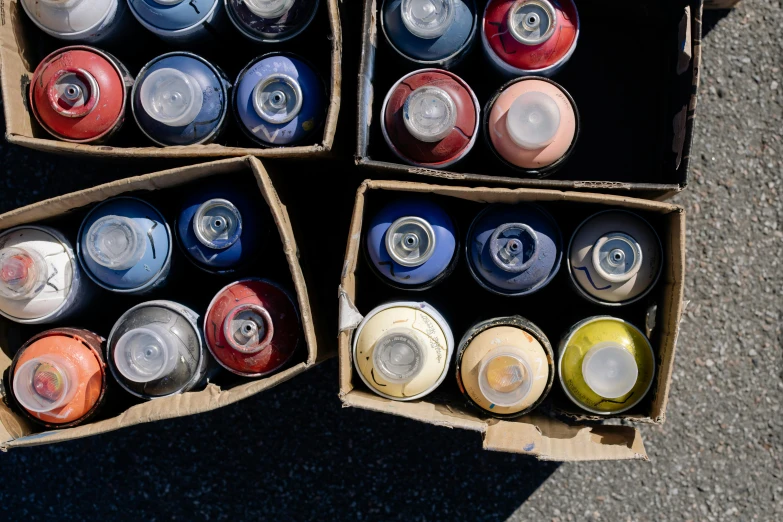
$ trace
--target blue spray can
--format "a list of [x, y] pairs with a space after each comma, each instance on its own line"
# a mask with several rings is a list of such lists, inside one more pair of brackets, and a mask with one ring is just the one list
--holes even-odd
[[467, 253], [469, 269], [474, 278], [481, 286], [494, 293], [507, 296], [521, 296], [530, 294], [546, 286], [556, 275], [562, 259], [562, 238], [560, 230], [553, 217], [539, 206], [527, 203], [511, 205], [495, 204], [486, 208], [474, 219], [468, 234]]
[[289, 53], [271, 53], [254, 60], [240, 73], [233, 92], [235, 113], [241, 128], [250, 139], [265, 147], [296, 145], [305, 140], [324, 123], [327, 98], [324, 82], [310, 65], [302, 59]]
[[105, 201], [92, 209], [82, 222], [78, 235], [77, 252], [82, 267], [89, 277], [100, 286], [113, 292], [129, 294], [144, 294], [164, 284], [169, 271], [171, 262], [171, 232], [163, 216], [151, 204], [132, 197], [117, 197]]
[[418, 64], [446, 68], [455, 64], [467, 54], [471, 47], [477, 30], [477, 14], [474, 0], [385, 0], [382, 9], [381, 24], [385, 37], [393, 48], [404, 57]]
[[138, 76], [132, 92], [132, 108], [135, 120], [144, 134], [157, 144], [163, 146], [205, 144], [214, 141], [225, 127], [227, 120], [229, 81], [222, 71], [197, 55], [185, 52], [172, 52], [156, 58], [143, 67]]
[[172, 44], [188, 45], [215, 39], [215, 35], [221, 32], [225, 17], [221, 0], [127, 0], [131, 10], [138, 21], [148, 30], [155, 34], [160, 38]]
[[288, 40], [303, 32], [314, 18], [319, 4], [319, 0], [224, 0], [226, 9], [231, 21], [244, 36], [256, 42], [265, 43], [280, 42]]
[[440, 206], [425, 200], [399, 200], [388, 205], [375, 215], [370, 222], [365, 237], [365, 250], [369, 263], [377, 274], [388, 284], [397, 288], [409, 290], [422, 290], [430, 288], [447, 277], [455, 268], [458, 258], [458, 242], [455, 225], [449, 215]]

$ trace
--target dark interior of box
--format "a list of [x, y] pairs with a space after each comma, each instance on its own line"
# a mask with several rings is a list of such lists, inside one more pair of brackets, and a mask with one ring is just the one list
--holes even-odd
[[[688, 71], [678, 77], [675, 70], [680, 51], [679, 28], [687, 1], [636, 0], [632, 1], [611, 0], [600, 2], [578, 2], [581, 28], [576, 50], [570, 61], [551, 78], [566, 89], [575, 100], [580, 116], [580, 135], [572, 155], [561, 169], [550, 176], [551, 180], [624, 182], [666, 184], [684, 183], [687, 169], [676, 162], [677, 156], [672, 150], [673, 118], [690, 100], [692, 76]], [[380, 9], [383, 1], [377, 0], [378, 10], [376, 17], [378, 40], [374, 66], [372, 120], [366, 155], [375, 160], [401, 164], [385, 141], [380, 127], [382, 102], [394, 83], [407, 73], [428, 67], [405, 60], [390, 46], [380, 26]], [[483, 119], [486, 103], [508, 79], [495, 71], [482, 50], [480, 24], [486, 1], [477, 0], [478, 28], [473, 47], [468, 56], [451, 70], [469, 84], [478, 98]], [[480, 128], [477, 142], [465, 159], [445, 170], [457, 172], [497, 176], [525, 177], [499, 161], [486, 143], [484, 133]]]
[[[218, 40], [200, 43], [200, 45], [176, 46], [161, 40], [133, 20], [135, 29], [132, 42], [126, 41], [100, 48], [110, 53], [126, 66], [134, 78], [145, 64], [160, 55], [175, 51], [189, 51], [201, 56], [223, 71], [232, 85], [240, 73], [253, 59], [272, 52], [288, 52], [296, 54], [310, 62], [321, 77], [330, 97], [331, 67], [331, 32], [326, 1], [319, 1], [317, 14], [306, 30], [289, 41], [278, 43], [255, 43], [241, 35], [226, 16], [226, 25]], [[11, 18], [16, 29], [16, 41], [32, 73], [45, 56], [70, 43], [56, 40], [37, 28], [28, 17], [17, 1], [10, 4]], [[106, 144], [117, 147], [157, 147], [138, 128], [128, 104], [125, 123], [120, 131], [112, 136]], [[261, 147], [245, 136], [235, 119], [230, 108], [227, 116], [228, 124], [216, 143], [231, 147], [257, 148]], [[32, 127], [34, 138], [55, 139], [40, 126], [30, 113]], [[323, 134], [322, 129], [315, 132], [306, 140], [296, 145], [310, 145], [322, 142]], [[29, 105], [26, 98], [24, 104]]]
[[[172, 248], [172, 261], [171, 270], [165, 286], [145, 295], [135, 296], [122, 295], [99, 289], [86, 310], [71, 318], [44, 325], [21, 325], [1, 317], [6, 336], [1, 346], [10, 359], [26, 340], [39, 333], [55, 327], [75, 327], [88, 329], [107, 339], [113, 325], [125, 311], [140, 303], [155, 300], [171, 300], [191, 308], [203, 318], [212, 299], [224, 286], [243, 278], [258, 277], [272, 281], [283, 287], [295, 301], [296, 294], [290, 270], [283, 252], [282, 243], [271, 212], [259, 194], [257, 208], [266, 224], [258, 235], [258, 240], [266, 241], [260, 257], [232, 274], [220, 275], [211, 274], [193, 265], [184, 255], [176, 240]], [[153, 205], [163, 214], [173, 233], [182, 202], [190, 191], [218, 181], [221, 186], [234, 186], [246, 194], [260, 193], [256, 179], [248, 168], [235, 173], [221, 174], [219, 180], [215, 177], [202, 178], [194, 182], [155, 191], [142, 191], [130, 192], [122, 195], [137, 197]], [[124, 391], [116, 382], [107, 368], [110, 391], [105, 404], [92, 421], [115, 416], [141, 400]], [[50, 226], [62, 232], [75, 248], [80, 223], [93, 206], [73, 210], [56, 218], [31, 224]], [[210, 381], [225, 389], [249, 382], [250, 378], [240, 377], [215, 364], [216, 371], [211, 373]], [[307, 347], [302, 333], [297, 351], [289, 362], [280, 371], [307, 360]], [[8, 387], [8, 369], [2, 377]]]
[[[355, 303], [361, 313], [366, 314], [377, 306], [392, 301], [425, 301], [440, 312], [449, 324], [457, 345], [465, 333], [478, 322], [497, 317], [520, 315], [528, 319], [542, 329], [555, 351], [562, 337], [573, 325], [582, 320], [596, 315], [611, 315], [628, 321], [644, 332], [647, 312], [651, 305], [663, 303], [663, 289], [668, 266], [664, 265], [662, 275], [650, 294], [635, 303], [618, 307], [608, 307], [593, 303], [582, 297], [572, 285], [564, 257], [557, 275], [546, 287], [530, 295], [521, 297], [498, 296], [481, 287], [470, 274], [465, 257], [465, 242], [468, 229], [475, 216], [488, 205], [452, 197], [426, 194], [427, 200], [439, 204], [450, 214], [458, 230], [460, 244], [459, 259], [456, 269], [447, 279], [431, 289], [420, 291], [397, 290], [385, 284], [368, 263], [364, 249], [364, 229], [361, 238], [362, 243], [356, 270], [356, 292]], [[597, 212], [611, 208], [605, 205], [564, 202], [547, 202], [539, 204], [554, 216], [560, 228], [565, 250], [574, 231], [587, 218]], [[458, 390], [452, 359], [448, 377], [434, 392], [420, 400], [434, 403], [462, 405], [483, 419], [485, 414], [469, 406]], [[385, 205], [397, 199], [426, 197], [409, 193], [372, 190], [365, 193], [364, 225]], [[538, 409], [557, 415], [557, 411], [578, 415], [593, 415], [579, 409], [567, 398], [556, 376], [551, 393]], [[615, 417], [632, 416], [650, 417], [660, 366], [659, 344], [660, 340], [659, 329], [655, 329], [650, 340], [656, 355], [656, 376], [650, 391], [635, 407]], [[666, 215], [650, 212], [637, 212], [651, 224], [660, 237], [665, 248], [670, 226]], [[352, 381], [355, 389], [370, 390], [356, 375]], [[664, 251], [664, 263], [669, 259]]]

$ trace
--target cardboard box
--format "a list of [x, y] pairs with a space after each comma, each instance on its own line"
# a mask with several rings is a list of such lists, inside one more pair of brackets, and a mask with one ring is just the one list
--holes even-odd
[[[200, 413], [228, 405], [273, 387], [305, 371], [329, 355], [318, 352], [312, 314], [306, 284], [298, 259], [298, 249], [285, 205], [281, 202], [263, 165], [254, 157], [225, 160], [134, 177], [53, 198], [0, 215], [0, 230], [25, 224], [57, 220], [55, 227], [67, 221], [80, 219], [87, 207], [111, 197], [133, 192], [143, 198], [146, 191], [172, 190], [189, 183], [215, 176], [245, 176], [251, 184], [253, 177], [260, 191], [258, 203], [268, 207], [281, 241], [278, 259], [271, 261], [267, 254], [264, 264], [275, 263], [283, 270], [290, 270], [289, 286], [298, 304], [304, 339], [293, 360], [283, 370], [268, 377], [253, 379], [236, 378], [224, 371], [223, 387], [211, 382], [204, 390], [142, 402], [133, 400], [109, 377], [109, 386], [115, 388], [112, 397], [96, 420], [81, 426], [61, 430], [41, 431], [41, 427], [32, 425], [0, 400], [0, 450], [17, 447], [52, 443], [80, 438], [138, 424]], [[0, 375], [6, 371], [16, 350], [30, 335], [30, 328], [40, 332], [55, 325], [43, 325], [26, 328], [0, 317]], [[156, 298], [172, 298], [156, 292], [155, 296], [136, 296], [133, 304]], [[218, 279], [212, 283], [218, 289], [231, 281]], [[175, 261], [174, 271], [186, 269]], [[199, 297], [208, 303], [213, 294]], [[127, 409], [117, 409], [124, 401], [128, 403]], [[208, 277], [200, 272], [199, 284]], [[197, 312], [203, 316], [206, 306]], [[108, 336], [108, 330], [96, 333]], [[254, 271], [255, 276], [265, 276]], [[189, 264], [182, 258], [182, 264]]]
[[[559, 461], [647, 459], [640, 433], [635, 427], [596, 423], [608, 419], [583, 413], [568, 401], [558, 380], [543, 405], [531, 414], [515, 420], [493, 419], [468, 406], [457, 389], [453, 361], [447, 378], [433, 394], [416, 401], [398, 402], [380, 397], [367, 388], [355, 374], [351, 353], [352, 336], [363, 314], [385, 302], [401, 299], [427, 302], [444, 315], [457, 340], [477, 321], [505, 315], [521, 315], [537, 324], [555, 347], [567, 329], [581, 319], [596, 315], [613, 315], [630, 321], [642, 329], [655, 323], [650, 337], [656, 357], [657, 371], [651, 390], [641, 402], [626, 413], [610, 417], [622, 421], [660, 424], [664, 422], [683, 302], [685, 255], [685, 211], [677, 205], [620, 196], [533, 189], [471, 188], [392, 181], [365, 181], [357, 192], [339, 293], [340, 330], [339, 337], [340, 396], [344, 405], [412, 418], [431, 424], [477, 431], [482, 434], [484, 449], [535, 455], [538, 459]], [[582, 220], [593, 213], [609, 208], [627, 208], [648, 219], [660, 236], [664, 251], [662, 276], [647, 298], [627, 306], [607, 308], [584, 300], [571, 288], [565, 261], [554, 280], [545, 288], [529, 296], [518, 298], [497, 297], [482, 288], [470, 277], [464, 257], [464, 246], [456, 269], [446, 282], [423, 292], [403, 292], [390, 289], [374, 275], [360, 252], [364, 238], [363, 223], [383, 202], [406, 193], [426, 193], [450, 212], [462, 234], [466, 233], [467, 225], [486, 203], [538, 202], [546, 206], [560, 224], [565, 245]]]
[[[380, 111], [387, 92], [403, 74], [425, 67], [404, 60], [391, 49], [380, 28], [380, 9], [384, 0], [365, 0], [362, 49], [359, 76], [356, 162], [375, 169], [374, 175], [392, 179], [414, 180], [421, 175], [437, 178], [440, 183], [464, 184], [468, 182], [566, 190], [583, 190], [629, 194], [638, 197], [665, 199], [687, 186], [701, 58], [701, 0], [679, 0], [672, 2], [649, 0], [578, 3], [582, 28], [575, 53], [564, 69], [552, 78], [574, 96], [581, 116], [581, 134], [573, 154], [562, 169], [545, 179], [527, 179], [495, 159], [481, 132], [474, 148], [463, 161], [445, 170], [438, 170], [402, 165], [386, 144], [381, 132]], [[451, 70], [472, 87], [478, 97], [482, 113], [492, 94], [506, 82], [493, 71], [483, 52], [478, 33], [473, 49], [467, 58]], [[487, 1], [477, 0], [479, 24]]]
[[704, 9], [730, 9], [735, 7], [741, 0], [704, 0]]
[[[266, 158], [286, 158], [322, 155], [332, 150], [340, 105], [342, 42], [338, 0], [324, 0], [320, 2], [319, 11], [311, 26], [299, 37], [278, 47], [255, 45], [243, 39], [235, 29], [227, 38], [236, 49], [209, 49], [196, 51], [226, 71], [232, 84], [241, 69], [253, 58], [272, 51], [294, 51], [313, 62], [329, 86], [329, 102], [326, 120], [317, 143], [291, 147], [261, 148], [244, 137], [233, 121], [229, 123], [229, 130], [219, 143], [161, 148], [156, 146], [139, 131], [128, 106], [123, 129], [106, 144], [95, 145], [70, 143], [57, 140], [41, 128], [28, 106], [28, 89], [32, 72], [43, 58], [56, 49], [70, 44], [54, 40], [35, 27], [24, 12], [18, 0], [0, 0], [0, 75], [6, 124], [6, 138], [12, 143], [44, 151], [65, 154], [87, 154], [106, 157], [161, 158], [221, 158], [251, 155]], [[139, 33], [134, 36], [131, 53], [126, 45], [117, 49], [110, 47], [106, 49], [127, 65], [134, 76], [146, 62], [159, 55], [175, 49], [162, 42], [139, 26]]]

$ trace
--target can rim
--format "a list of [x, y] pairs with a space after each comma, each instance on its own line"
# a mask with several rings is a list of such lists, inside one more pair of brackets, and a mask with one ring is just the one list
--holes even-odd
[[238, 19], [231, 6], [230, 0], [223, 0], [224, 6], [230, 20], [237, 30], [245, 37], [254, 42], [261, 43], [281, 43], [290, 40], [305, 31], [311, 24], [315, 18], [320, 7], [320, 0], [315, 0], [315, 4], [308, 19], [300, 28], [284, 38], [260, 38], [247, 30]]

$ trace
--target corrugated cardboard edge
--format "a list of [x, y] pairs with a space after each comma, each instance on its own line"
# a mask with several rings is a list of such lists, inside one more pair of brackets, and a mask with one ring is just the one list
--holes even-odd
[[[261, 192], [271, 212], [279, 233], [294, 285], [300, 310], [307, 352], [306, 360], [270, 377], [254, 380], [227, 390], [222, 390], [212, 383], [203, 391], [183, 394], [135, 405], [116, 417], [69, 429], [32, 434], [30, 427], [4, 404], [0, 404], [0, 450], [16, 447], [46, 444], [89, 436], [143, 423], [179, 417], [208, 411], [231, 404], [284, 382], [312, 367], [318, 360], [317, 343], [305, 281], [298, 260], [296, 243], [286, 208], [282, 203], [262, 163], [253, 157], [244, 157], [173, 169], [112, 182], [23, 207], [0, 215], [0, 230], [25, 223], [46, 219], [130, 191], [154, 190], [171, 187], [212, 175], [230, 173], [246, 168], [253, 172]], [[3, 352], [0, 361], [4, 370], [11, 362]]]
[[[334, 141], [341, 102], [342, 58], [342, 36], [338, 0], [327, 0], [331, 44], [332, 48], [330, 77], [331, 81], [329, 104], [321, 143], [316, 145], [275, 148], [253, 148], [227, 147], [215, 144], [180, 147], [116, 147], [100, 145], [77, 144], [59, 141], [54, 139], [33, 137], [33, 117], [28, 110], [24, 79], [32, 76], [31, 69], [37, 64], [25, 64], [20, 57], [20, 47], [14, 33], [15, 17], [24, 16], [16, 0], [0, 0], [0, 76], [6, 124], [6, 138], [10, 143], [46, 152], [71, 155], [86, 154], [105, 157], [140, 158], [214, 158], [241, 157], [249, 155], [265, 158], [292, 158], [324, 155], [330, 151]], [[135, 124], [127, 113], [125, 125]]]

